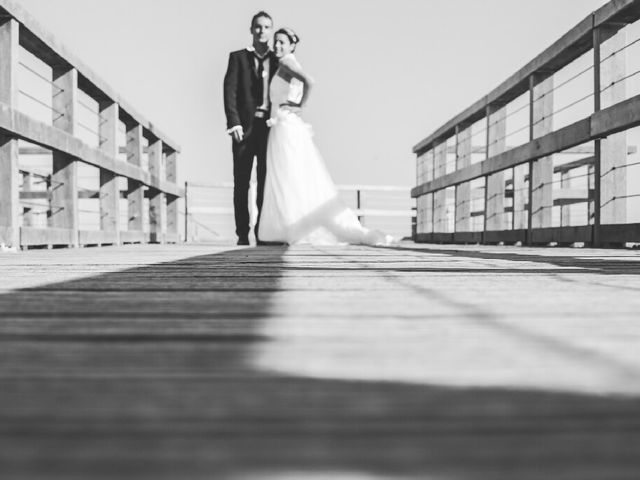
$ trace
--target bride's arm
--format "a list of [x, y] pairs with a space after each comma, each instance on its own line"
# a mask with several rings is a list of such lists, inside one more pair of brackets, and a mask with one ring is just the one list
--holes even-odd
[[292, 77], [301, 81], [304, 85], [302, 98], [299, 105], [300, 107], [304, 106], [308, 99], [311, 90], [315, 82], [311, 76], [307, 74], [297, 62], [292, 58], [283, 58], [280, 62], [279, 67], [283, 69], [285, 73], [289, 74]]

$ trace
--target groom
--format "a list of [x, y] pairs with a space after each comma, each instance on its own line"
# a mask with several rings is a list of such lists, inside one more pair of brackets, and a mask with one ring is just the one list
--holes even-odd
[[232, 139], [232, 145], [234, 168], [234, 204], [236, 231], [238, 238], [237, 245], [249, 245], [250, 218], [248, 204], [248, 193], [254, 157], [257, 161], [257, 193], [258, 221], [254, 230], [258, 244], [263, 244], [259, 239], [258, 228], [263, 200], [266, 171], [266, 153], [268, 130], [266, 122], [270, 115], [269, 92], [269, 85], [277, 68], [278, 59], [270, 48], [273, 26], [272, 17], [267, 13], [261, 10], [252, 18], [250, 30], [253, 38], [252, 47], [230, 53], [228, 67], [224, 80], [224, 102], [228, 132]]

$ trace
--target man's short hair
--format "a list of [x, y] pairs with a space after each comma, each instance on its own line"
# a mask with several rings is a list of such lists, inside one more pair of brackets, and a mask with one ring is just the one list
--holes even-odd
[[256, 14], [252, 17], [251, 26], [252, 29], [257, 19], [262, 17], [267, 18], [273, 22], [273, 20], [271, 16], [265, 11], [260, 11]]

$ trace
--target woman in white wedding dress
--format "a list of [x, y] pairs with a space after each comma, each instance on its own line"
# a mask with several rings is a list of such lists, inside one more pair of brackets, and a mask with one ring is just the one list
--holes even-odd
[[347, 243], [352, 244], [387, 245], [395, 242], [392, 237], [381, 232], [369, 229], [361, 225], [354, 211], [346, 207], [338, 198], [338, 192], [313, 141], [311, 127], [302, 120], [299, 114], [301, 108], [306, 102], [313, 82], [300, 66], [293, 53], [300, 38], [290, 29], [279, 29], [275, 35], [275, 52], [279, 59], [279, 67], [270, 85], [271, 117], [268, 123], [271, 127], [267, 147], [267, 170], [263, 203], [259, 225], [259, 236], [261, 241], [300, 244], [333, 245]]

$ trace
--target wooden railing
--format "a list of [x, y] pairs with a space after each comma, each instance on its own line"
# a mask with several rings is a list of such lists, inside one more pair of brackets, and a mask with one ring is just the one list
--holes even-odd
[[[114, 91], [62, 46], [14, 1], [0, 0], [0, 243], [10, 246], [113, 244], [141, 242], [178, 242], [178, 199], [184, 192], [176, 184], [178, 145], [137, 112]], [[46, 81], [52, 95], [43, 102], [26, 92], [19, 83], [21, 68], [29, 68], [20, 61], [23, 52], [46, 65], [48, 74], [34, 73]], [[78, 207], [80, 198], [98, 198], [100, 211], [99, 230], [80, 230]], [[81, 139], [79, 127], [89, 128], [80, 123], [81, 98], [93, 103], [96, 117], [96, 147]], [[49, 154], [51, 161], [50, 175], [42, 175], [20, 167], [21, 155], [35, 154]], [[78, 168], [81, 163], [92, 166], [99, 171], [99, 189], [93, 192], [78, 191]], [[25, 113], [18, 108], [21, 95], [33, 99], [51, 110], [51, 121], [43, 121]], [[32, 212], [23, 206], [30, 199], [40, 199], [47, 203], [47, 223], [39, 227], [32, 225]], [[127, 200], [127, 219], [125, 229], [120, 226], [120, 198], [124, 194]], [[48, 187], [34, 192], [31, 187], [35, 178]], [[127, 178], [128, 188], [124, 193], [120, 191], [120, 178]], [[143, 219], [148, 219], [148, 231], [143, 231]], [[127, 160], [118, 158], [123, 151]], [[145, 206], [145, 195], [148, 199], [148, 210]]]
[[[399, 238], [410, 237], [415, 229], [415, 221], [416, 213], [413, 200], [409, 196], [410, 187], [405, 186], [371, 185], [337, 185], [339, 197], [344, 205], [352, 208], [362, 223], [368, 227], [382, 230]], [[185, 196], [183, 218], [184, 237], [191, 241], [226, 241], [235, 240], [235, 233], [233, 199], [233, 182], [208, 183], [188, 182], [185, 185]], [[256, 181], [251, 180], [249, 194], [250, 200], [249, 204], [251, 223], [255, 224], [257, 217], [256, 197], [257, 193]]]
[[640, 185], [629, 171], [638, 164], [636, 147], [628, 144], [638, 132], [631, 129], [640, 125], [640, 94], [628, 95], [632, 82], [640, 72], [626, 65], [639, 54], [627, 52], [640, 46], [635, 24], [640, 18], [640, 0], [616, 0], [610, 2], [586, 18], [506, 81], [416, 145], [413, 152], [417, 155], [417, 185], [411, 192], [418, 205], [416, 241], [447, 243], [484, 243], [563, 244], [582, 243], [595, 246], [640, 242], [640, 224], [628, 220], [640, 211], [633, 201], [640, 193], [629, 193], [628, 186]]

